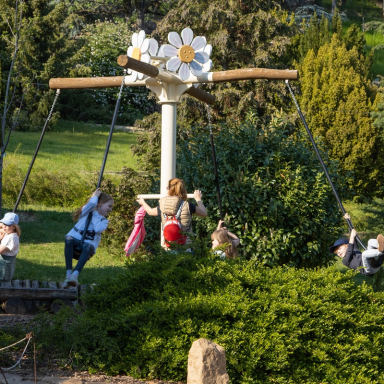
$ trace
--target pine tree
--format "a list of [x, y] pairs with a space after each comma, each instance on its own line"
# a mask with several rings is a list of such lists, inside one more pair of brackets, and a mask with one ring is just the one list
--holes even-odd
[[372, 123], [369, 116], [375, 96], [375, 92], [366, 78], [365, 58], [354, 48], [347, 50], [345, 44], [340, 41], [337, 34], [334, 34], [330, 43], [321, 47], [316, 55], [313, 50], [309, 51], [301, 66], [301, 77], [302, 95], [300, 99], [301, 107], [305, 111], [308, 124], [313, 133], [322, 137], [328, 148], [331, 158], [339, 160], [341, 167], [344, 171], [353, 173], [353, 187], [358, 194], [383, 196], [383, 190], [377, 182], [377, 176], [383, 176], [383, 148], [380, 137], [380, 132]]

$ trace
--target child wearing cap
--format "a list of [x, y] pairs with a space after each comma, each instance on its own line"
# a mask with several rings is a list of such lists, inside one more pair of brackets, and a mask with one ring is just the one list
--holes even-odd
[[[360, 273], [369, 276], [373, 276], [380, 268], [384, 259], [384, 235], [379, 234], [376, 239], [370, 239], [368, 242], [368, 249], [363, 252], [360, 251], [355, 240], [357, 235], [356, 229], [352, 229], [350, 235], [349, 241], [345, 238], [341, 238], [335, 241], [335, 242], [329, 249], [330, 253], [336, 253], [342, 260], [342, 264], [352, 269], [359, 269]], [[347, 212], [344, 216], [345, 219], [350, 220], [350, 216]]]
[[18, 215], [12, 212], [7, 212], [4, 216], [0, 221], [0, 281], [2, 286], [9, 286], [13, 276], [15, 267], [16, 257], [19, 251], [19, 243], [20, 229], [18, 225], [19, 221]]

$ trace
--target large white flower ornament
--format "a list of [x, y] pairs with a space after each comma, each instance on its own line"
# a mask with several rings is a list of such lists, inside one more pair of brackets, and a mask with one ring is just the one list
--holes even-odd
[[[145, 32], [146, 31], [142, 30], [138, 33], [134, 33], [132, 36], [132, 46], [129, 47], [127, 51], [127, 56], [131, 57], [135, 59], [149, 64], [151, 61], [151, 56], [155, 56], [157, 52], [158, 48], [158, 43], [155, 39], [151, 38], [152, 39], [145, 38]], [[145, 76], [142, 73], [129, 69], [127, 73], [131, 75], [133, 81], [136, 81], [137, 78], [141, 80]]]
[[166, 62], [166, 67], [169, 71], [176, 72], [178, 71], [181, 80], [186, 81], [190, 76], [191, 71], [196, 76], [200, 76], [204, 71], [209, 72], [212, 66], [212, 62], [210, 58], [212, 47], [209, 43], [207, 46], [205, 37], [201, 36], [197, 36], [193, 39], [193, 32], [190, 28], [186, 28], [181, 32], [181, 36], [176, 32], [170, 32], [168, 35], [168, 40], [172, 45], [167, 44], [161, 47], [162, 49], [162, 53], [167, 57], [172, 57]]

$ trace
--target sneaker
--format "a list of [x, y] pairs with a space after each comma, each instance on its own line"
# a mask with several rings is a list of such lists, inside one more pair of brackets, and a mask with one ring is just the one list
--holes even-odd
[[71, 287], [77, 287], [78, 285], [78, 277], [75, 275], [71, 275], [68, 280], [68, 286]]
[[63, 289], [68, 289], [69, 287], [69, 277], [71, 276], [68, 276], [64, 281], [62, 288]]
[[381, 234], [380, 233], [377, 237], [378, 247], [379, 252], [384, 252], [384, 236]]

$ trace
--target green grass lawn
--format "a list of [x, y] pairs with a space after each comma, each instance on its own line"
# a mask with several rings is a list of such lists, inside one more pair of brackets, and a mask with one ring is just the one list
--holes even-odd
[[[39, 153], [34, 165], [34, 169], [48, 169], [52, 171], [66, 170], [78, 173], [85, 172], [94, 172], [100, 170], [102, 164], [110, 127], [65, 121], [61, 121], [50, 131], [45, 134]], [[106, 165], [105, 172], [119, 172], [124, 166], [136, 169], [137, 165], [136, 158], [131, 155], [130, 146], [136, 143], [136, 134], [116, 130], [113, 134]], [[26, 173], [40, 137], [40, 132], [13, 132], [4, 162], [16, 160]]]
[[[44, 281], [63, 281], [65, 274], [64, 251], [64, 237], [74, 224], [71, 215], [73, 208], [65, 207], [49, 207], [41, 205], [25, 205], [22, 200], [18, 210], [20, 217], [20, 225], [22, 232], [20, 250], [16, 264], [14, 279], [26, 279]], [[52, 171], [70, 171], [82, 178], [95, 177], [91, 174], [100, 169], [109, 132], [109, 127], [61, 121], [51, 132], [47, 132], [45, 136], [30, 177], [33, 178], [34, 173], [46, 169]], [[123, 248], [117, 255], [101, 244], [95, 256], [88, 262], [81, 275], [79, 280], [81, 284], [87, 284], [94, 283], [109, 276], [114, 276], [123, 269], [125, 261], [125, 254]], [[130, 145], [136, 144], [136, 134], [129, 133], [122, 131], [116, 131], [113, 136], [106, 166], [106, 172], [118, 172], [125, 166], [137, 169], [137, 163], [130, 151]], [[17, 161], [25, 172], [28, 167], [40, 136], [40, 132], [15, 132], [12, 136], [6, 157], [6, 161]], [[9, 211], [13, 209], [12, 205], [4, 207], [3, 211]], [[6, 178], [3, 183], [8, 183]]]

